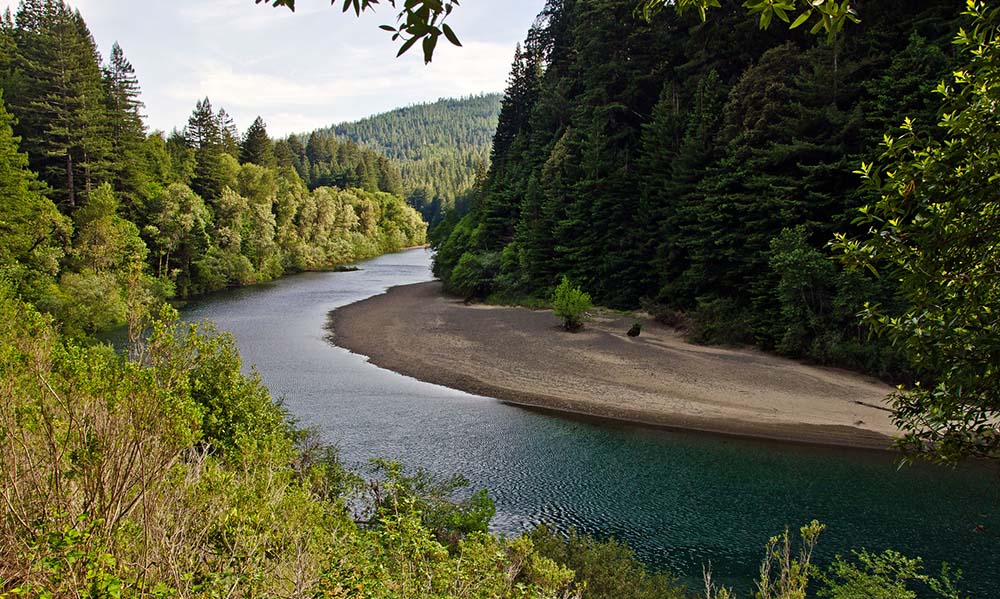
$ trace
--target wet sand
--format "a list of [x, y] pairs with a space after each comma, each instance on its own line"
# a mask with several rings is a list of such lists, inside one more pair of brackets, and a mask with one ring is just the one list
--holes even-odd
[[625, 334], [635, 318], [601, 311], [578, 333], [565, 332], [551, 311], [467, 304], [443, 294], [437, 281], [393, 288], [389, 292], [331, 311], [328, 326], [331, 343], [368, 357], [376, 365], [422, 380], [520, 405], [549, 410], [664, 427], [819, 444], [885, 449], [895, 431], [884, 399], [893, 389], [875, 379], [840, 370], [816, 367], [752, 350], [700, 346], [687, 343], [679, 332], [646, 319], [640, 336], [632, 339]]

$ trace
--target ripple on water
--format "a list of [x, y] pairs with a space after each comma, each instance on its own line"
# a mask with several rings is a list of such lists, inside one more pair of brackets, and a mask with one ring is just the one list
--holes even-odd
[[206, 299], [184, 312], [187, 319], [209, 318], [235, 336], [248, 366], [255, 363], [268, 386], [303, 423], [318, 427], [348, 463], [363, 464], [373, 456], [393, 457], [442, 475], [463, 473], [475, 488], [486, 488], [498, 506], [492, 529], [515, 534], [543, 523], [604, 538], [612, 535], [629, 543], [647, 565], [679, 572], [695, 585], [709, 560], [718, 579], [744, 589], [755, 574], [765, 540], [790, 525], [793, 529], [815, 518], [828, 524], [816, 557], [822, 562], [859, 546], [878, 551], [889, 548], [924, 557], [931, 571], [944, 559], [966, 570], [965, 590], [971, 597], [992, 598], [1000, 584], [1000, 510], [994, 477], [980, 468], [951, 470], [922, 467], [897, 471], [890, 458], [878, 453], [779, 444], [603, 424], [542, 414], [423, 383], [373, 367], [360, 357], [324, 343], [322, 333], [328, 310], [384, 291], [387, 286], [430, 280], [428, 253], [418, 250], [368, 261], [358, 273], [314, 273], [292, 277], [272, 285], [238, 290]]

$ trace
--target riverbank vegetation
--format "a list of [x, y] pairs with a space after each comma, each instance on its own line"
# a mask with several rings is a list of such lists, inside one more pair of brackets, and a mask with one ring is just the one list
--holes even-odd
[[[349, 142], [316, 138], [307, 179], [296, 169], [291, 143], [273, 145], [260, 118], [241, 137], [226, 112], [200, 100], [183, 132], [146, 134], [136, 75], [118, 46], [104, 63], [80, 13], [55, 0], [28, 0], [0, 22], [0, 474], [0, 597], [128, 597], [684, 597], [690, 593], [669, 576], [649, 574], [620, 545], [541, 531], [510, 539], [487, 533], [492, 506], [484, 492], [454, 498], [457, 482], [406, 474], [397, 463], [381, 462], [369, 482], [345, 470], [316, 435], [295, 426], [254, 374], [245, 375], [232, 338], [207, 328], [182, 326], [162, 300], [275, 278], [286, 272], [329, 266], [423, 242], [425, 225], [397, 194], [400, 176], [386, 160]], [[603, 122], [548, 122], [562, 132], [539, 145], [553, 151], [539, 163], [547, 177], [521, 179], [514, 152], [532, 153], [523, 134], [525, 107], [509, 91], [494, 147], [494, 171], [472, 220], [454, 223], [441, 255], [476, 256], [490, 251], [502, 278], [530, 251], [544, 251], [535, 230], [501, 210], [496, 177], [563, 198], [586, 190], [596, 216], [621, 215], [628, 205], [601, 193], [631, 174], [632, 162], [603, 163], [644, 135], [640, 126], [621, 136]], [[839, 560], [822, 575], [810, 560], [819, 525], [803, 528], [803, 549], [796, 556], [786, 535], [769, 543], [759, 585], [761, 597], [801, 598], [814, 587], [819, 597], [913, 597], [917, 591], [957, 598], [949, 572], [929, 578], [918, 563], [889, 552]], [[583, 281], [604, 273], [616, 277], [592, 289], [616, 303], [620, 290], [638, 289], [617, 267], [631, 252], [567, 219], [583, 200], [551, 214], [542, 202], [537, 213], [566, 223], [563, 242], [582, 232], [600, 254], [564, 243], [549, 248], [555, 258], [569, 256]], [[569, 60], [555, 28], [549, 41], [519, 53], [512, 90], [541, 73], [538, 48], [546, 48], [552, 84], [627, 123], [629, 103], [605, 102], [603, 92], [556, 77]], [[591, 59], [597, 76], [633, 88], [614, 73], [659, 72], [638, 55], [615, 63], [596, 29], [573, 51]], [[799, 93], [828, 89], [809, 77], [811, 60], [836, 59], [847, 70], [849, 47], [811, 50], [798, 57], [793, 46], [779, 46], [774, 68], [793, 64]], [[671, 87], [637, 79], [665, 90], [655, 110], [675, 137], [708, 151], [696, 120], [671, 121]], [[89, 333], [124, 319], [130, 324], [130, 345], [123, 354], [93, 342]], [[720, 171], [741, 163], [769, 165], [752, 144], [716, 163]], [[899, 67], [903, 73], [936, 63], [939, 55], [917, 37], [910, 44], [928, 56]], [[601, 25], [600, 15], [583, 13], [581, 19], [552, 18], [563, 30]], [[822, 227], [783, 240], [809, 259], [814, 255], [801, 245]], [[526, 259], [520, 285], [539, 276], [541, 263]], [[751, 99], [789, 92], [773, 79], [765, 93], [741, 95]], [[625, 45], [638, 48], [651, 32], [642, 25]], [[830, 164], [803, 162], [805, 173], [826, 173]], [[771, 241], [749, 236], [740, 242], [761, 251]], [[629, 222], [606, 219], [614, 235], [625, 233]], [[784, 176], [755, 183], [779, 189], [790, 180]], [[486, 246], [455, 250], [462, 235]], [[582, 180], [569, 156], [587, 157]], [[698, 84], [706, 108], [716, 89]], [[828, 107], [829, 122], [844, 124], [847, 117]], [[694, 265], [698, 244], [681, 247]], [[744, 21], [731, 18], [721, 22], [742, 31]], [[761, 267], [767, 260], [757, 252], [749, 264]], [[706, 28], [701, 42], [721, 39]], [[584, 269], [597, 256], [610, 263]], [[779, 136], [770, 150], [794, 141]], [[729, 594], [708, 585], [709, 597]]]
[[655, 313], [686, 312], [704, 342], [753, 343], [786, 355], [865, 370], [889, 378], [907, 379], [911, 371], [895, 346], [869, 340], [869, 328], [855, 318], [867, 302], [893, 306], [895, 289], [892, 279], [869, 280], [830, 261], [825, 246], [838, 231], [858, 235], [866, 226], [852, 224], [858, 209], [875, 198], [852, 173], [862, 161], [878, 155], [883, 136], [908, 117], [931, 128], [939, 108], [931, 93], [955, 62], [950, 44], [959, 10], [951, 1], [885, 2], [865, 6], [863, 24], [848, 27], [832, 41], [780, 26], [760, 31], [757, 18], [733, 2], [713, 10], [704, 24], [694, 12], [659, 11], [648, 24], [634, 17], [635, 1], [592, 2], [550, 1], [515, 56], [493, 147], [492, 164], [471, 214], [445, 222], [451, 234], [438, 233], [435, 273], [447, 284], [465, 254], [496, 266], [488, 292], [548, 297], [565, 274], [593, 295], [596, 302], [616, 308], [646, 307]]
[[[951, 463], [970, 456], [996, 458], [1000, 444], [995, 360], [989, 359], [996, 344], [996, 185], [985, 150], [995, 135], [992, 120], [998, 13], [984, 3], [969, 1], [963, 14], [955, 3], [935, 0], [865, 4], [861, 24], [838, 29], [853, 18], [846, 3], [747, 3], [685, 2], [675, 7], [714, 8], [706, 22], [692, 12], [655, 10], [635, 21], [634, 2], [551, 0], [516, 53], [494, 142], [491, 168], [468, 215], [446, 219], [431, 240], [438, 251], [433, 272], [452, 290], [461, 264], [491, 265], [479, 285], [481, 295], [545, 297], [567, 275], [609, 307], [643, 307], [670, 319], [685, 313], [694, 339], [708, 343], [751, 344], [792, 357], [864, 371], [903, 385], [894, 398], [894, 420], [907, 433], [900, 448]], [[828, 36], [805, 35], [798, 17], [786, 27], [766, 28], [770, 19], [787, 20], [800, 13]]]
[[359, 121], [336, 124], [330, 130], [339, 137], [350, 140], [376, 151], [392, 160], [400, 169], [404, 196], [409, 204], [418, 210], [431, 229], [443, 219], [445, 213], [455, 210], [461, 213], [467, 211], [468, 197], [478, 179], [485, 176], [492, 138], [497, 124], [501, 95], [494, 93], [454, 99], [442, 99], [432, 103], [418, 104], [365, 118]]
[[224, 288], [270, 280], [290, 272], [329, 267], [424, 243], [426, 225], [399, 195], [399, 171], [385, 158], [349, 142], [323, 139], [315, 150], [330, 159], [311, 165], [311, 188], [284, 159], [283, 146], [273, 144], [260, 117], [241, 136], [226, 111], [199, 100], [184, 130], [146, 134], [138, 78], [120, 46], [115, 45], [108, 60], [103, 61], [81, 15], [59, 1], [27, 2], [0, 21], [0, 141], [2, 145], [4, 200], [0, 212], [0, 270], [19, 294], [56, 318], [66, 330], [89, 333], [124, 320], [128, 305], [142, 297], [183, 298]]

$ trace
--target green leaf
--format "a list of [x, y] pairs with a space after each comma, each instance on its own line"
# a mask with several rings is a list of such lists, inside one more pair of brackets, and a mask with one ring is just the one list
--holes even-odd
[[426, 64], [431, 62], [439, 33], [429, 33], [424, 39], [423, 44], [424, 60]]
[[461, 47], [462, 45], [456, 35], [453, 31], [450, 26], [446, 24], [442, 24], [442, 29], [445, 36], [449, 42], [456, 46]]
[[808, 10], [800, 15], [791, 25], [789, 29], [793, 29], [797, 28], [806, 22], [812, 15], [812, 11]]
[[401, 56], [413, 46], [420, 38], [418, 37], [411, 37], [410, 39], [406, 40], [399, 50], [397, 54], [397, 58]]
[[767, 29], [772, 21], [773, 13], [769, 10], [765, 10], [761, 12], [760, 21], [760, 29]]

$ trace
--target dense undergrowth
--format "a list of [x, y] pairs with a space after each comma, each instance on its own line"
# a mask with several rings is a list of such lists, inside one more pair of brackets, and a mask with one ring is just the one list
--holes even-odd
[[[680, 598], [694, 596], [670, 575], [649, 573], [622, 544], [541, 529], [510, 539], [487, 532], [494, 505], [483, 490], [458, 499], [453, 492], [466, 482], [459, 477], [441, 480], [422, 472], [410, 475], [396, 462], [378, 459], [367, 473], [348, 472], [315, 433], [294, 426], [255, 375], [245, 376], [232, 338], [205, 325], [182, 325], [170, 307], [142, 319], [144, 331], [124, 354], [62, 336], [49, 317], [14, 295], [8, 282], [0, 283], [0, 474], [3, 504], [0, 522], [0, 597], [313, 597]], [[932, 596], [956, 597], [945, 571], [942, 582], [924, 575], [920, 563], [889, 552], [879, 556], [861, 553], [851, 562], [839, 561], [818, 580], [821, 598], [916, 597], [907, 588], [937, 589]], [[758, 583], [764, 598], [803, 598], [808, 579], [819, 572], [808, 562], [820, 528], [814, 524], [799, 556], [776, 540], [767, 550], [769, 570]], [[856, 589], [878, 590], [879, 595], [861, 594]], [[709, 596], [727, 595], [708, 586]]]

